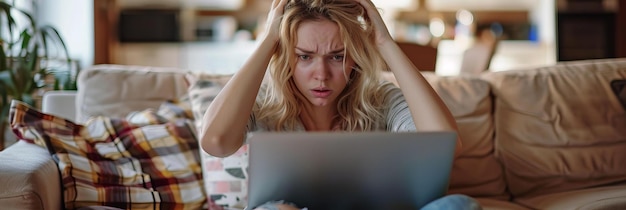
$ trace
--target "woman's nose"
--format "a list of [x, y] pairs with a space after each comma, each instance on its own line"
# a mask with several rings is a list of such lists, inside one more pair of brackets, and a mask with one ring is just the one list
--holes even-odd
[[323, 81], [328, 79], [329, 73], [329, 67], [327, 63], [322, 60], [318, 60], [315, 62], [314, 69], [314, 79]]

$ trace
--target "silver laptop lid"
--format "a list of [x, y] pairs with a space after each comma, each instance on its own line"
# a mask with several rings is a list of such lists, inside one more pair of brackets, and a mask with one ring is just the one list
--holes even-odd
[[446, 194], [453, 159], [457, 136], [455, 132], [433, 132], [403, 133], [378, 132], [338, 133], [300, 132], [302, 133], [254, 133], [249, 135], [250, 153], [248, 201], [248, 210], [269, 201], [283, 200], [314, 210], [325, 209], [418, 209], [429, 202]]

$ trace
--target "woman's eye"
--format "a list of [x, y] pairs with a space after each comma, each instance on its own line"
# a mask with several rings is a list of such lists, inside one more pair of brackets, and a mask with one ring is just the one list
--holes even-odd
[[344, 56], [342, 55], [334, 55], [333, 57], [332, 55], [332, 60], [337, 61], [342, 61], [344, 60]]
[[298, 55], [298, 58], [301, 60], [309, 60], [310, 58], [310, 56], [306, 55]]

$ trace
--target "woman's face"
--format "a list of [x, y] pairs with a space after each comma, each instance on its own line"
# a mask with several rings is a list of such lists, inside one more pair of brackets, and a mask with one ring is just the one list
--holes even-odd
[[293, 77], [298, 90], [303, 94], [311, 105], [316, 106], [335, 106], [337, 98], [347, 85], [347, 81], [355, 62], [345, 54], [344, 44], [340, 37], [338, 26], [333, 22], [326, 20], [321, 21], [308, 21], [301, 23], [297, 31], [297, 41], [295, 49], [297, 57], [297, 61]]

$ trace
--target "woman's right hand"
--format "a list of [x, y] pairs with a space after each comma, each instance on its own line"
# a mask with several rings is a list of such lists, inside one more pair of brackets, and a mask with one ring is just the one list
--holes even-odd
[[284, 13], [284, 8], [286, 4], [289, 0], [273, 0], [272, 3], [269, 13], [267, 17], [266, 25], [265, 30], [265, 38], [273, 40], [278, 41], [279, 37], [280, 22]]
[[356, 0], [366, 11], [367, 15], [372, 22], [374, 28], [376, 40], [376, 45], [382, 45], [386, 43], [393, 42], [394, 41], [387, 28], [381, 15], [372, 1], [373, 0]]

